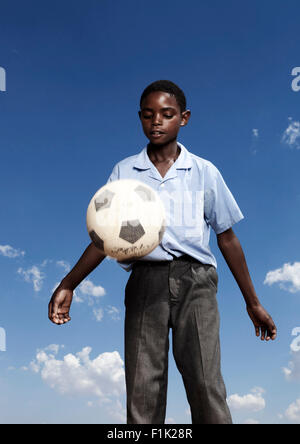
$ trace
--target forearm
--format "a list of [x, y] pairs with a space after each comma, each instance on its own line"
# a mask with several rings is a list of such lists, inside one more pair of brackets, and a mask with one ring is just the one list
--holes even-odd
[[219, 248], [241, 291], [246, 302], [247, 306], [254, 306], [260, 304], [254, 288], [249, 272], [244, 254], [238, 238], [234, 234], [228, 239], [218, 239], [218, 244]]
[[66, 288], [73, 290], [99, 265], [103, 260], [106, 257], [92, 242], [86, 249], [78, 261], [69, 273], [65, 277], [62, 281], [60, 285], [61, 287]]

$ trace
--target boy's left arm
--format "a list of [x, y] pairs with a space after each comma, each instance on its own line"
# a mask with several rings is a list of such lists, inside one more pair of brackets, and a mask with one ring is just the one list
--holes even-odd
[[259, 301], [254, 288], [248, 269], [245, 257], [241, 246], [239, 240], [231, 228], [217, 235], [217, 240], [218, 246], [242, 293], [246, 303], [247, 311], [255, 327], [256, 336], [261, 335], [261, 340], [276, 339], [277, 330], [274, 322], [271, 317], [263, 307]]

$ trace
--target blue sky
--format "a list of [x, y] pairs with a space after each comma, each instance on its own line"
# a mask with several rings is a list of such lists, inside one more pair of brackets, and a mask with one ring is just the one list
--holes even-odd
[[[0, 2], [0, 65], [6, 72], [6, 91], [0, 91], [1, 209], [0, 260], [0, 325], [4, 352], [0, 350], [0, 423], [124, 423], [125, 417], [123, 328], [124, 314], [124, 287], [129, 275], [112, 260], [105, 260], [77, 290], [71, 313], [72, 322], [59, 328], [47, 320], [47, 306], [54, 287], [78, 259], [89, 242], [85, 224], [85, 214], [90, 198], [106, 181], [115, 163], [141, 150], [146, 143], [137, 115], [140, 94], [149, 83], [158, 79], [171, 79], [184, 90], [192, 114], [188, 126], [182, 129], [178, 139], [192, 152], [214, 163], [219, 169], [246, 218], [233, 228], [242, 245], [257, 294], [278, 325], [278, 340], [266, 344], [256, 338], [239, 289], [216, 245], [215, 233], [211, 232], [211, 247], [218, 261], [219, 285], [218, 299], [221, 319], [222, 368], [234, 423], [300, 423], [300, 356], [296, 328], [300, 326], [300, 286], [299, 229], [300, 93], [291, 89], [293, 68], [300, 66], [299, 2], [295, 0], [279, 1], [158, 1], [146, 2], [134, 0], [39, 1], [29, 0], [25, 2], [11, 0]], [[170, 352], [167, 423], [191, 423], [182, 381]]]

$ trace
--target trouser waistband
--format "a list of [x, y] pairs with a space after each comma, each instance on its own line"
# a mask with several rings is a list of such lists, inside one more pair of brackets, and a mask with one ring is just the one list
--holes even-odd
[[179, 262], [191, 262], [201, 264], [201, 262], [193, 257], [186, 254], [182, 255], [178, 257], [174, 256], [172, 260], [152, 261], [139, 260], [134, 263], [133, 267], [138, 266], [146, 266], [144, 265], [153, 266], [159, 266], [168, 265], [172, 262], [174, 261]]

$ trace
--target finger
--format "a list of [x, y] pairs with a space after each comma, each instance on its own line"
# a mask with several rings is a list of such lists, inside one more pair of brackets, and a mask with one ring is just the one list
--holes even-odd
[[49, 318], [52, 322], [56, 324], [58, 320], [58, 316], [52, 312], [51, 311]]
[[266, 339], [265, 337], [266, 341], [269, 341], [271, 339], [272, 335], [272, 329], [271, 331], [268, 327], [266, 333]]
[[54, 324], [60, 324], [60, 321], [58, 316], [56, 315], [52, 315], [52, 319], [51, 319]]
[[271, 338], [274, 338], [275, 339], [277, 331], [276, 325], [275, 324], [273, 320], [274, 319], [270, 319], [270, 321], [268, 327], [268, 331], [270, 334]]
[[277, 330], [275, 325], [273, 321], [271, 319], [271, 323], [270, 321], [268, 326], [267, 324], [267, 335], [266, 340], [272, 339], [273, 341], [276, 337]]
[[269, 332], [270, 338], [272, 340], [274, 340], [276, 338], [277, 334], [277, 330], [275, 326], [274, 326], [272, 330]]
[[265, 339], [266, 331], [265, 327], [261, 327], [261, 340], [263, 341]]
[[51, 313], [50, 318], [51, 319], [53, 323], [58, 324], [59, 324], [59, 316], [58, 312], [59, 308], [57, 303], [53, 303], [52, 305], [52, 309]]
[[63, 314], [61, 319], [63, 323], [67, 323], [69, 320], [69, 319], [68, 315], [64, 314]]
[[69, 312], [65, 310], [67, 309], [62, 308], [58, 310], [59, 319], [64, 323], [68, 322], [70, 320], [69, 313]]
[[270, 339], [269, 330], [266, 328], [264, 328], [264, 336], [263, 340], [268, 341]]
[[51, 300], [48, 306], [48, 317], [52, 322], [55, 315], [55, 310], [54, 305], [52, 301]]
[[260, 330], [258, 326], [255, 326], [255, 332], [257, 337], [259, 337], [260, 333]]
[[59, 320], [57, 316], [52, 316], [50, 319], [52, 323], [57, 324], [59, 324]]
[[69, 322], [71, 319], [71, 317], [70, 317], [68, 312], [63, 312], [65, 313], [60, 313], [59, 315], [60, 323], [64, 324], [65, 323]]
[[63, 324], [64, 322], [64, 314], [60, 313], [58, 313], [59, 324]]
[[59, 307], [57, 302], [53, 302], [52, 307], [52, 317], [57, 316], [59, 311]]

